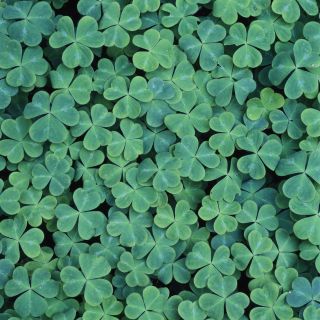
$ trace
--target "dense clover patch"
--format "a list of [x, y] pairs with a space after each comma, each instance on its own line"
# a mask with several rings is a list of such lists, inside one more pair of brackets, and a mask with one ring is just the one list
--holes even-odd
[[315, 0], [58, 0], [0, 1], [0, 320], [122, 320], [320, 320], [320, 95], [319, 91], [320, 59], [319, 1]]

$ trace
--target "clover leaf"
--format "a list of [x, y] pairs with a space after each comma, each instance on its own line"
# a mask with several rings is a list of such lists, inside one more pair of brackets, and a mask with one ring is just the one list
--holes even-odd
[[298, 277], [293, 281], [292, 286], [292, 291], [287, 294], [286, 300], [289, 305], [295, 308], [301, 307], [312, 302], [319, 303], [319, 281], [320, 281], [319, 277], [315, 277], [310, 283], [305, 277]]
[[14, 308], [21, 317], [27, 317], [30, 315], [33, 317], [38, 317], [42, 315], [46, 312], [48, 305], [46, 299], [57, 296], [59, 288], [58, 282], [52, 279], [49, 271], [45, 269], [37, 269], [33, 271], [30, 278], [27, 271], [23, 266], [17, 266], [13, 272], [12, 279], [7, 282], [5, 288], [5, 293], [10, 297], [16, 297], [14, 303]]
[[231, 56], [223, 55], [218, 58], [217, 65], [212, 72], [212, 80], [208, 81], [207, 85], [207, 89], [210, 95], [216, 98], [215, 99], [216, 104], [220, 106], [227, 106], [230, 102], [232, 98], [233, 92], [239, 104], [243, 104], [247, 98], [249, 94], [253, 92], [256, 88], [256, 83], [253, 77], [252, 72], [248, 69], [241, 69], [235, 66], [233, 62]]
[[199, 241], [193, 246], [192, 251], [188, 253], [186, 260], [186, 266], [191, 270], [198, 270], [194, 278], [195, 285], [199, 288], [203, 288], [207, 286], [208, 282], [211, 278], [215, 278], [216, 274], [231, 275], [235, 272], [235, 263], [231, 260], [229, 248], [225, 246], [221, 246], [213, 253], [208, 243], [203, 241]]
[[54, 143], [62, 143], [67, 137], [67, 130], [65, 125], [72, 126], [78, 123], [79, 119], [78, 111], [74, 107], [74, 101], [69, 95], [63, 94], [58, 94], [50, 104], [50, 97], [48, 93], [44, 91], [38, 91], [33, 97], [32, 102], [26, 105], [24, 112], [24, 114], [27, 119], [31, 119], [42, 116], [33, 123], [30, 128], [29, 131], [31, 139], [37, 142], [43, 142], [48, 140]]
[[25, 155], [25, 153], [29, 156], [35, 158], [39, 157], [42, 153], [43, 150], [41, 145], [32, 141], [28, 136], [29, 129], [31, 125], [31, 121], [29, 121], [22, 117], [18, 117], [16, 120], [10, 119], [4, 120], [1, 124], [1, 131], [6, 135], [8, 139], [2, 139], [0, 142], [0, 154], [7, 157], [10, 162], [14, 163], [18, 163], [22, 161]]
[[138, 171], [138, 178], [141, 183], [145, 183], [152, 178], [152, 184], [155, 189], [160, 192], [163, 191], [169, 191], [170, 193], [171, 188], [177, 188], [180, 184], [180, 172], [181, 162], [178, 158], [174, 157], [168, 152], [161, 152], [156, 155], [156, 165], [152, 160], [148, 158], [143, 161], [139, 164]]
[[97, 149], [101, 146], [104, 146], [111, 142], [111, 132], [107, 128], [112, 126], [115, 122], [115, 117], [104, 105], [100, 104], [96, 104], [92, 106], [90, 111], [91, 117], [84, 111], [80, 111], [79, 121], [71, 130], [72, 136], [78, 137], [86, 133], [83, 142], [84, 146], [87, 150], [92, 151]]
[[243, 205], [242, 210], [238, 213], [236, 217], [237, 221], [243, 224], [249, 224], [244, 233], [245, 236], [249, 234], [253, 230], [258, 230], [262, 234], [266, 236], [269, 235], [269, 231], [273, 231], [277, 229], [279, 224], [276, 215], [276, 208], [269, 204], [264, 204], [258, 209], [257, 203], [251, 200], [247, 200]]
[[3, 11], [3, 18], [10, 22], [12, 21], [8, 28], [8, 34], [11, 38], [20, 42], [24, 42], [28, 46], [33, 47], [39, 45], [42, 40], [42, 35], [49, 36], [54, 30], [54, 24], [52, 20], [53, 16], [53, 12], [49, 4], [45, 2], [34, 3], [31, 1], [20, 2], [16, 2], [12, 5], [7, 5]]
[[71, 18], [67, 16], [62, 16], [59, 20], [56, 27], [57, 31], [52, 34], [49, 39], [49, 43], [52, 48], [59, 48], [67, 46], [67, 48], [63, 50], [62, 59], [63, 63], [69, 68], [74, 68], [78, 66], [87, 67], [93, 62], [93, 54], [90, 48], [100, 48], [104, 43], [104, 41], [102, 33], [98, 31], [98, 24], [94, 18], [87, 16], [81, 18], [78, 23], [76, 30], [75, 30], [73, 22]]
[[186, 53], [190, 62], [195, 63], [199, 57], [199, 62], [202, 69], [206, 71], [210, 71], [214, 69], [217, 63], [218, 58], [223, 54], [223, 46], [220, 42], [225, 38], [226, 32], [224, 28], [219, 25], [215, 25], [211, 20], [205, 20], [199, 24], [197, 31], [200, 40], [196, 37], [188, 34], [183, 36], [179, 40], [179, 45]]
[[319, 151], [312, 152], [309, 156], [303, 151], [299, 151], [291, 154], [284, 158], [280, 160], [279, 164], [275, 172], [280, 176], [293, 175], [286, 180], [283, 185], [283, 191], [286, 197], [291, 198], [297, 197], [303, 201], [312, 201], [315, 196], [315, 189], [313, 181], [318, 182], [318, 172], [317, 168], [312, 165], [316, 162], [319, 156]]
[[[279, 52], [272, 61], [272, 68], [269, 73], [270, 82], [275, 85], [279, 85], [288, 77], [285, 83], [284, 92], [289, 99], [296, 99], [302, 96], [303, 94], [307, 96], [313, 95], [318, 89], [318, 82], [316, 74], [311, 71], [320, 66], [320, 58], [313, 50], [311, 45], [306, 39], [299, 39], [294, 44], [292, 51], [288, 52]], [[294, 58], [292, 60], [292, 53]]]
[[273, 263], [272, 258], [267, 255], [272, 250], [273, 244], [272, 240], [268, 237], [264, 236], [257, 230], [254, 230], [249, 233], [248, 238], [248, 242], [249, 248], [241, 243], [236, 243], [232, 245], [231, 249], [231, 253], [234, 258], [234, 262], [237, 268], [241, 271], [247, 268], [250, 263], [249, 269], [249, 273], [252, 277], [256, 278], [266, 273], [271, 271], [273, 267]]
[[115, 320], [119, 319], [116, 317], [122, 312], [123, 308], [123, 307], [122, 303], [117, 300], [115, 296], [111, 296], [103, 300], [101, 305], [97, 306], [91, 306], [90, 304], [86, 304], [85, 307], [85, 311], [83, 315], [83, 319], [86, 320], [100, 320], [102, 319]]
[[1, 241], [4, 247], [4, 253], [7, 259], [15, 263], [19, 260], [20, 256], [20, 248], [25, 255], [31, 258], [34, 258], [40, 254], [40, 245], [44, 239], [44, 235], [42, 231], [37, 228], [33, 228], [26, 231], [27, 223], [24, 217], [18, 214], [14, 219], [5, 219], [1, 221], [0, 226], [0, 233], [3, 237]]
[[19, 42], [15, 40], [12, 40], [0, 33], [0, 68], [6, 70], [6, 81], [9, 86], [14, 87], [31, 87], [35, 85], [37, 80], [37, 76], [42, 76], [48, 71], [48, 62], [43, 57], [43, 51], [39, 46], [35, 47], [28, 47], [24, 50]]
[[255, 319], [289, 319], [293, 317], [293, 312], [291, 308], [285, 302], [287, 294], [280, 294], [279, 288], [276, 284], [272, 283], [268, 283], [262, 288], [257, 288], [252, 291], [250, 297], [255, 304], [259, 306], [254, 308], [250, 313], [250, 318]]
[[245, 136], [247, 130], [245, 126], [240, 123], [238, 125], [234, 116], [231, 112], [222, 112], [219, 116], [215, 116], [211, 118], [209, 124], [211, 129], [216, 133], [209, 138], [209, 144], [212, 149], [216, 150], [224, 157], [229, 157], [234, 153], [235, 149], [236, 139]]
[[79, 234], [82, 239], [89, 239], [99, 234], [99, 229], [104, 223], [104, 215], [99, 211], [94, 210], [99, 206], [100, 202], [100, 198], [97, 192], [88, 192], [83, 189], [77, 189], [73, 195], [73, 200], [77, 210], [66, 204], [59, 204], [55, 210], [55, 214], [58, 220], [57, 225], [58, 229], [63, 232], [70, 232], [77, 224]]
[[109, 214], [109, 219], [107, 225], [107, 230], [112, 237], [120, 236], [119, 240], [121, 244], [125, 246], [132, 247], [138, 244], [143, 244], [146, 240], [148, 235], [147, 231], [147, 227], [152, 226], [152, 216], [148, 213], [143, 214], [130, 210], [128, 217], [120, 211], [114, 211]]
[[121, 254], [120, 259], [117, 265], [120, 271], [126, 274], [125, 279], [126, 282], [129, 287], [134, 287], [138, 286], [145, 287], [150, 283], [149, 274], [152, 274], [153, 269], [149, 268], [144, 261], [139, 260], [135, 259], [133, 255], [129, 252], [125, 252]]
[[120, 208], [127, 208], [131, 205], [134, 210], [138, 212], [146, 212], [150, 207], [154, 205], [157, 199], [157, 194], [153, 188], [148, 186], [140, 185], [137, 180], [137, 175], [138, 169], [134, 168], [131, 168], [127, 171], [126, 176], [127, 184], [123, 182], [119, 182], [112, 187], [112, 193], [115, 198], [116, 205]]
[[66, 67], [61, 63], [56, 70], [50, 71], [50, 78], [53, 88], [58, 90], [53, 92], [53, 96], [54, 96], [60, 93], [69, 94], [78, 104], [83, 105], [87, 104], [90, 100], [90, 96], [93, 89], [92, 80], [90, 76], [86, 74], [80, 74], [76, 76], [74, 70]]
[[141, 27], [140, 12], [137, 6], [133, 4], [129, 4], [122, 8], [120, 7], [119, 3], [113, 1], [103, 7], [103, 14], [99, 22], [99, 30], [103, 30], [104, 42], [106, 46], [115, 46], [119, 48], [123, 48], [127, 46], [130, 41], [130, 37], [127, 31], [136, 31]]
[[220, 273], [208, 280], [208, 287], [212, 293], [205, 293], [200, 296], [199, 301], [200, 308], [206, 311], [209, 316], [215, 319], [222, 320], [224, 316], [225, 311], [230, 319], [240, 319], [249, 303], [249, 299], [244, 293], [240, 292], [234, 292], [237, 287], [237, 282], [235, 278], [236, 277], [228, 276], [223, 277]]
[[282, 15], [283, 19], [288, 23], [292, 23], [297, 21], [299, 18], [301, 13], [300, 11], [300, 7], [301, 5], [302, 9], [312, 16], [317, 14], [319, 12], [318, 7], [316, 3], [316, 1], [312, 0], [311, 1], [301, 0], [295, 1], [297, 0], [291, 0], [287, 2], [286, 2], [282, 0], [275, 0], [272, 4], [272, 10], [276, 13]]
[[197, 100], [197, 97], [194, 92], [184, 92], [182, 98], [179, 102], [175, 104], [171, 104], [171, 108], [178, 112], [174, 114], [169, 114], [165, 116], [164, 121], [165, 124], [169, 130], [177, 134], [181, 138], [187, 135], [194, 135], [196, 131], [204, 133], [209, 131], [209, 121], [212, 114], [212, 109], [209, 104], [206, 103], [196, 104]]
[[194, 212], [190, 210], [190, 207], [187, 201], [182, 200], [177, 203], [174, 214], [172, 208], [168, 205], [161, 207], [157, 208], [157, 213], [153, 220], [158, 227], [166, 229], [166, 235], [169, 239], [174, 240], [186, 240], [190, 238], [192, 232], [189, 226], [197, 222], [197, 217]]
[[65, 189], [67, 189], [71, 182], [71, 178], [69, 174], [70, 170], [70, 163], [65, 159], [61, 159], [53, 154], [48, 154], [45, 158], [44, 164], [39, 163], [34, 166], [32, 170], [32, 184], [34, 188], [38, 190], [42, 190], [48, 186], [50, 192], [53, 196], [57, 196], [62, 194]]
[[89, 305], [96, 306], [103, 302], [104, 299], [112, 295], [112, 287], [109, 281], [103, 278], [109, 273], [111, 268], [105, 258], [83, 253], [79, 254], [79, 260], [80, 270], [72, 266], [67, 266], [62, 269], [60, 275], [63, 285], [63, 289], [66, 295], [70, 297], [77, 297], [83, 290], [85, 300]]
[[240, 187], [242, 182], [242, 178], [236, 166], [236, 159], [234, 158], [228, 163], [227, 159], [220, 157], [220, 163], [217, 168], [215, 168], [206, 172], [205, 181], [211, 181], [218, 180], [216, 184], [212, 187], [210, 193], [210, 197], [214, 200], [224, 200], [228, 202], [234, 201], [236, 195], [241, 193]]
[[[275, 110], [270, 112], [269, 117], [272, 123], [272, 128], [274, 132], [279, 134], [287, 132], [290, 138], [295, 139], [295, 140], [301, 138], [305, 130], [304, 126], [305, 122], [309, 122], [308, 116], [303, 116], [305, 120], [301, 120], [305, 107], [302, 103], [298, 103], [292, 100], [286, 100], [282, 110]], [[309, 127], [311, 132], [312, 123], [315, 122], [316, 116], [311, 121]], [[312, 114], [313, 109], [310, 109]]]
[[161, 39], [161, 35], [158, 31], [154, 29], [146, 30], [143, 35], [137, 35], [133, 37], [133, 44], [138, 47], [143, 49], [146, 51], [137, 51], [133, 56], [133, 63], [136, 68], [144, 70], [146, 72], [150, 72], [156, 70], [160, 66], [167, 69], [172, 67], [173, 61], [173, 52], [171, 43], [166, 39]]
[[225, 0], [227, 1], [219, 0], [215, 0], [213, 4], [214, 5], [213, 9], [213, 13], [215, 17], [221, 18], [224, 23], [229, 25], [233, 25], [238, 19], [238, 14], [242, 15], [246, 15], [246, 10], [250, 3], [250, 0], [245, 0], [240, 2], [235, 0]]
[[187, 34], [191, 34], [197, 27], [197, 21], [198, 21], [197, 17], [193, 16], [198, 10], [198, 6], [194, 3], [185, 2], [181, 0], [177, 0], [175, 5], [170, 3], [166, 3], [161, 7], [161, 11], [163, 11], [168, 14], [164, 14], [161, 20], [162, 23], [166, 28], [174, 26], [178, 24], [178, 31], [181, 36]]
[[132, 78], [129, 87], [124, 77], [117, 77], [111, 82], [110, 87], [106, 88], [103, 94], [106, 99], [111, 101], [118, 100], [114, 106], [112, 111], [115, 116], [120, 119], [129, 118], [134, 119], [138, 117], [141, 111], [141, 102], [147, 102], [151, 101], [153, 96], [147, 85], [147, 83], [145, 79], [139, 76]]
[[265, 166], [274, 171], [277, 166], [280, 159], [280, 155], [282, 151], [282, 146], [279, 141], [275, 139], [271, 139], [264, 143], [263, 140], [264, 140], [263, 135], [260, 131], [253, 130], [248, 132], [248, 133], [245, 137], [241, 137], [237, 139], [237, 144], [241, 149], [246, 150], [252, 153], [252, 154], [241, 157], [238, 161], [237, 164], [238, 169], [243, 173], [248, 174], [254, 179], [260, 179], [264, 177], [266, 173]]
[[225, 45], [230, 45], [241, 46], [233, 53], [233, 61], [235, 65], [239, 68], [243, 68], [247, 67], [254, 68], [258, 66], [262, 63], [262, 56], [258, 48], [267, 52], [270, 48], [270, 42], [267, 34], [263, 27], [257, 24], [250, 24], [248, 31], [246, 29], [245, 25], [241, 23], [235, 23], [230, 27], [229, 34], [225, 40]]
[[164, 306], [166, 300], [166, 296], [160, 292], [158, 288], [152, 286], [148, 286], [143, 290], [142, 295], [137, 293], [132, 293], [126, 298], [127, 305], [125, 308], [125, 314], [128, 319], [137, 319], [141, 320], [146, 319], [163, 320], [165, 319], [162, 314]]
[[274, 90], [270, 88], [265, 88], [261, 91], [260, 96], [260, 100], [259, 98], [255, 98], [251, 99], [247, 102], [247, 115], [250, 120], [258, 120], [266, 114], [274, 110], [279, 109], [284, 105], [285, 101], [283, 97], [279, 94], [274, 92]]
[[192, 136], [184, 136], [181, 140], [181, 142], [175, 145], [174, 153], [176, 157], [181, 158], [181, 164], [180, 173], [182, 177], [189, 177], [193, 181], [198, 181], [202, 180], [205, 176], [205, 168], [209, 168], [213, 169], [219, 165], [220, 161], [219, 157], [215, 154], [214, 150], [212, 150], [207, 142], [203, 142], [199, 147], [199, 143], [196, 137]]

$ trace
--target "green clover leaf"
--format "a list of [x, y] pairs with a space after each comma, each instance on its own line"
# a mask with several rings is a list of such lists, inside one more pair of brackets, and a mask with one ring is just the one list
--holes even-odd
[[223, 55], [218, 58], [217, 66], [212, 72], [212, 80], [208, 81], [207, 85], [207, 89], [210, 95], [216, 98], [215, 99], [216, 104], [220, 106], [227, 106], [230, 102], [232, 98], [233, 92], [234, 92], [235, 97], [239, 104], [243, 104], [247, 98], [249, 94], [253, 92], [256, 88], [256, 83], [253, 77], [252, 72], [248, 69], [241, 69], [235, 66], [234, 66], [231, 56]]
[[172, 67], [173, 63], [173, 52], [171, 43], [166, 39], [161, 39], [161, 35], [158, 31], [154, 29], [146, 30], [143, 35], [137, 35], [133, 37], [133, 44], [138, 47], [143, 49], [146, 51], [137, 51], [133, 56], [133, 63], [136, 68], [144, 70], [146, 72], [151, 72], [156, 70], [160, 66], [167, 69]]
[[74, 107], [74, 102], [71, 96], [64, 94], [60, 94], [54, 97], [52, 103], [50, 103], [50, 97], [48, 93], [44, 91], [38, 91], [33, 97], [32, 101], [25, 106], [24, 115], [28, 119], [32, 119], [41, 116], [30, 126], [29, 132], [31, 139], [36, 142], [43, 142], [48, 140], [54, 143], [60, 143], [66, 140], [68, 132], [65, 126], [73, 126], [78, 123], [80, 117], [78, 112]]
[[206, 71], [211, 71], [216, 67], [218, 59], [224, 52], [223, 46], [220, 42], [225, 38], [226, 34], [224, 27], [215, 24], [209, 20], [205, 20], [199, 24], [197, 31], [200, 40], [196, 37], [189, 34], [184, 36], [179, 39], [179, 45], [183, 51], [187, 54], [189, 61], [194, 64], [199, 57], [199, 62], [202, 69]]
[[193, 246], [192, 251], [188, 253], [186, 260], [186, 265], [188, 269], [193, 270], [198, 270], [194, 278], [194, 283], [197, 288], [203, 288], [207, 286], [210, 279], [215, 278], [216, 274], [231, 275], [235, 272], [235, 265], [230, 257], [230, 253], [229, 248], [225, 246], [221, 246], [213, 253], [208, 243], [203, 241], [199, 241]]
[[113, 1], [103, 7], [103, 13], [102, 17], [99, 22], [99, 30], [104, 30], [103, 34], [106, 46], [115, 46], [119, 48], [124, 48], [128, 45], [130, 41], [130, 37], [127, 31], [136, 31], [141, 27], [140, 12], [137, 6], [133, 4], [129, 4], [121, 8], [118, 2]]
[[278, 285], [273, 283], [268, 283], [262, 288], [257, 288], [252, 291], [250, 297], [255, 304], [259, 306], [252, 309], [250, 313], [250, 319], [291, 319], [293, 315], [293, 310], [285, 302], [287, 294], [280, 294]]
[[132, 293], [126, 298], [127, 305], [125, 308], [125, 314], [128, 319], [135, 319], [142, 320], [146, 319], [163, 320], [165, 319], [162, 313], [167, 297], [160, 292], [158, 288], [152, 286], [148, 286], [143, 290], [142, 295], [138, 293]]
[[56, 207], [55, 214], [58, 220], [57, 225], [58, 229], [63, 232], [70, 232], [77, 224], [77, 227], [80, 237], [87, 240], [91, 238], [100, 234], [100, 230], [104, 223], [104, 216], [99, 210], [94, 211], [99, 205], [101, 201], [98, 192], [89, 192], [83, 189], [78, 188], [73, 195], [73, 200], [77, 210], [66, 204], [60, 204]]
[[49, 36], [54, 30], [54, 24], [52, 20], [53, 16], [53, 12], [49, 4], [46, 2], [33, 3], [32, 1], [20, 1], [6, 7], [3, 11], [3, 18], [10, 22], [12, 21], [8, 28], [8, 35], [13, 39], [24, 43], [28, 46], [33, 47], [39, 45], [42, 40], [42, 35]]
[[238, 225], [237, 221], [241, 208], [240, 204], [236, 202], [231, 202], [231, 203], [223, 201], [216, 201], [212, 200], [208, 195], [202, 199], [202, 205], [198, 213], [200, 218], [208, 222], [208, 226], [212, 222], [213, 228], [216, 233], [222, 235], [228, 232], [232, 232], [236, 230]]
[[233, 63], [239, 68], [247, 68], [245, 67], [255, 68], [262, 63], [262, 56], [259, 49], [266, 51], [270, 50], [271, 42], [265, 30], [262, 25], [256, 24], [250, 24], [248, 31], [246, 29], [245, 25], [241, 23], [235, 23], [230, 27], [229, 34], [225, 40], [225, 45], [230, 45], [241, 46], [233, 53]]
[[208, 315], [214, 319], [221, 320], [224, 318], [225, 311], [229, 318], [233, 320], [240, 319], [249, 303], [249, 299], [244, 293], [240, 292], [234, 292], [237, 287], [237, 282], [236, 278], [231, 276], [227, 276], [223, 277], [220, 273], [208, 280], [208, 288], [214, 293], [205, 293], [200, 296], [199, 300], [199, 304], [202, 310], [206, 311]]
[[34, 166], [32, 170], [32, 184], [34, 188], [38, 190], [42, 190], [48, 186], [50, 192], [53, 196], [57, 196], [63, 194], [64, 190], [68, 188], [71, 182], [71, 178], [69, 174], [70, 170], [70, 163], [65, 159], [61, 159], [53, 154], [48, 154], [45, 158], [44, 165], [39, 163]]
[[60, 276], [63, 283], [63, 289], [66, 295], [70, 297], [77, 297], [83, 290], [85, 301], [92, 306], [97, 306], [112, 294], [112, 287], [109, 281], [103, 278], [109, 273], [111, 269], [108, 263], [104, 257], [100, 257], [84, 253], [79, 254], [79, 260], [80, 270], [72, 266], [64, 267], [61, 271]]
[[111, 132], [107, 128], [112, 126], [115, 122], [115, 117], [104, 105], [100, 104], [94, 104], [90, 109], [91, 118], [86, 111], [79, 111], [80, 117], [78, 123], [71, 129], [71, 133], [74, 137], [78, 137], [84, 134], [83, 144], [86, 149], [90, 151], [97, 150], [100, 146], [105, 146], [111, 142]]
[[57, 31], [52, 34], [49, 39], [49, 43], [52, 48], [61, 48], [67, 46], [67, 48], [63, 50], [62, 59], [63, 63], [69, 68], [74, 68], [78, 66], [87, 67], [93, 62], [93, 54], [90, 48], [99, 48], [103, 46], [104, 42], [102, 33], [98, 31], [98, 24], [94, 18], [87, 16], [81, 18], [78, 23], [76, 30], [76, 32], [72, 20], [69, 16], [64, 16], [59, 19], [56, 27]]
[[21, 116], [16, 119], [8, 119], [4, 120], [1, 124], [1, 130], [7, 137], [7, 139], [2, 139], [0, 142], [0, 154], [7, 157], [9, 161], [13, 163], [17, 163], [21, 162], [24, 158], [26, 153], [29, 157], [35, 158], [39, 157], [42, 153], [43, 149], [41, 145], [32, 141], [28, 136], [29, 129], [32, 122], [28, 120]]
[[0, 234], [3, 236], [2, 241], [4, 248], [4, 253], [7, 259], [13, 263], [17, 263], [20, 258], [20, 248], [25, 255], [31, 258], [34, 258], [40, 254], [40, 245], [44, 239], [44, 235], [42, 231], [37, 228], [33, 228], [26, 231], [27, 223], [24, 217], [18, 214], [14, 219], [6, 219], [1, 221], [0, 226]]
[[187, 201], [182, 200], [177, 202], [174, 214], [171, 206], [167, 205], [166, 206], [157, 208], [157, 213], [154, 218], [154, 222], [158, 227], [166, 229], [166, 235], [168, 239], [175, 240], [186, 240], [190, 238], [192, 232], [189, 226], [197, 222], [197, 217], [194, 212], [190, 210], [190, 207]]
[[5, 292], [7, 296], [12, 297], [18, 296], [14, 302], [14, 308], [21, 317], [27, 317], [30, 315], [33, 317], [38, 317], [44, 314], [48, 307], [47, 299], [53, 298], [57, 296], [59, 288], [58, 282], [52, 279], [49, 271], [45, 269], [37, 269], [33, 271], [30, 280], [27, 270], [21, 266], [17, 266], [13, 272], [12, 279], [7, 282], [5, 288]]
[[237, 165], [238, 169], [244, 174], [248, 174], [254, 179], [262, 179], [266, 173], [265, 166], [272, 170], [275, 170], [280, 160], [280, 156], [282, 151], [282, 146], [280, 142], [276, 139], [270, 139], [264, 143], [264, 135], [259, 131], [253, 130], [248, 132], [248, 133], [245, 137], [241, 137], [237, 139], [237, 144], [242, 150], [246, 150], [252, 153], [242, 157], [238, 160]]
[[[273, 85], [279, 85], [287, 78], [284, 89], [286, 96], [290, 99], [296, 99], [302, 96], [302, 95], [311, 96], [318, 92], [318, 80], [316, 75], [311, 70], [320, 66], [320, 57], [314, 52], [310, 43], [304, 39], [299, 39], [294, 44], [292, 51], [288, 52], [281, 52], [276, 55], [272, 62], [272, 68], [269, 73], [269, 78]], [[294, 58], [292, 60], [292, 52]]]
[[28, 47], [23, 51], [21, 44], [17, 40], [12, 40], [1, 34], [0, 37], [0, 68], [6, 70], [6, 81], [8, 86], [15, 87], [33, 87], [37, 81], [37, 76], [42, 76], [48, 71], [48, 62], [43, 57], [43, 51], [39, 46], [35, 47]]

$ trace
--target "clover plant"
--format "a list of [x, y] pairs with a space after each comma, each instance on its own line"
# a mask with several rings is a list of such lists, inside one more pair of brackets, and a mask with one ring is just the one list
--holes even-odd
[[319, 320], [320, 316], [320, 44], [319, 0], [28, 0], [0, 0], [0, 200], [0, 320], [125, 320]]

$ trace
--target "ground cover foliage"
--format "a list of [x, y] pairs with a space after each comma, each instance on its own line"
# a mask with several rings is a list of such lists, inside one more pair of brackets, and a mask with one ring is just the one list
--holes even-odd
[[107, 320], [125, 319], [152, 320], [263, 320], [320, 320], [320, 97], [319, 93], [320, 55], [319, 0], [181, 0], [171, 1], [149, 0], [73, 0], [20, 1], [0, 1], [0, 170], [0, 319]]

